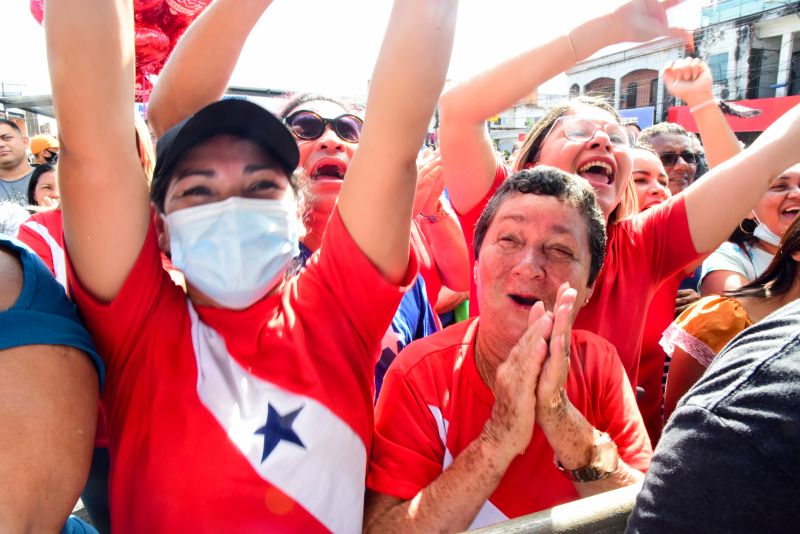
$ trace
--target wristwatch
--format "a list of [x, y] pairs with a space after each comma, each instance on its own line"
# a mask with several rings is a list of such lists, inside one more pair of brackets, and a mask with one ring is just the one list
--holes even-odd
[[590, 482], [602, 480], [611, 476], [617, 468], [619, 461], [619, 455], [616, 445], [607, 433], [603, 432], [597, 438], [592, 447], [592, 456], [589, 465], [572, 470], [567, 469], [563, 467], [557, 458], [554, 460], [557, 468], [574, 482]]

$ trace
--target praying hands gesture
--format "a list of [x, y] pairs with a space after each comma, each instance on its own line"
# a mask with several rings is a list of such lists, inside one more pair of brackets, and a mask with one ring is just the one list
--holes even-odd
[[576, 292], [566, 282], [559, 288], [554, 311], [545, 311], [543, 303], [539, 301], [531, 308], [528, 330], [514, 347], [506, 360], [498, 367], [494, 382], [495, 401], [491, 416], [484, 429], [483, 438], [498, 443], [502, 451], [513, 457], [524, 452], [531, 439], [535, 421], [541, 425], [559, 417], [568, 402], [564, 388], [569, 369], [569, 343]]

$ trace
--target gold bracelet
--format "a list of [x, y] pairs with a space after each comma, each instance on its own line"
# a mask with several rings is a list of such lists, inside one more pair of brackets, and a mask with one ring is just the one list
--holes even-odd
[[574, 63], [578, 62], [571, 39], [569, 33], [567, 33], [566, 36], [569, 46], [573, 59]]

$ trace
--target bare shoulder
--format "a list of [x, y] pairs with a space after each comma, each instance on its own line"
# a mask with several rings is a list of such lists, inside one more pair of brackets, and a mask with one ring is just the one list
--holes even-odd
[[18, 256], [10, 250], [0, 245], [0, 279], [4, 281], [0, 286], [0, 311], [4, 311], [12, 307], [16, 302], [20, 295], [23, 284], [23, 270]]

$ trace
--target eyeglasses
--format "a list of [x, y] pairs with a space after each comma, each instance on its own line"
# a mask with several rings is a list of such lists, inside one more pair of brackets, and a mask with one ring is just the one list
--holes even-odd
[[285, 119], [285, 123], [297, 138], [305, 140], [315, 140], [322, 136], [328, 124], [332, 125], [335, 132], [341, 140], [351, 143], [358, 143], [363, 125], [363, 121], [357, 116], [350, 114], [344, 114], [332, 119], [324, 118], [316, 113], [309, 111], [301, 110], [290, 115]]
[[680, 157], [686, 164], [693, 165], [697, 165], [697, 156], [694, 152], [678, 152], [667, 152], [659, 154], [659, 157], [664, 167], [671, 167], [675, 165]]
[[552, 131], [558, 123], [561, 123], [565, 137], [570, 140], [578, 142], [587, 142], [594, 138], [598, 129], [604, 130], [608, 136], [612, 145], [618, 148], [629, 148], [633, 146], [634, 142], [633, 134], [620, 124], [613, 123], [599, 124], [589, 119], [577, 116], [567, 115], [558, 118], [553, 124], [547, 135], [549, 136]]

